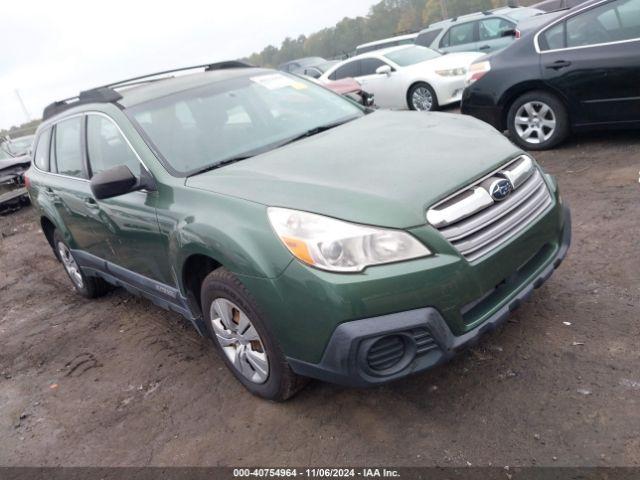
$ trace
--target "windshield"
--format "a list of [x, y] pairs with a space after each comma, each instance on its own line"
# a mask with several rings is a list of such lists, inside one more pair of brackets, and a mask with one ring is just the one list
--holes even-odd
[[34, 136], [30, 136], [26, 137], [23, 137], [11, 140], [9, 144], [9, 148], [13, 154], [20, 155], [25, 153], [29, 150], [32, 145], [33, 140]]
[[0, 144], [0, 160], [4, 160], [12, 157], [10, 154], [5, 151], [6, 146], [3, 142], [3, 144]]
[[399, 66], [404, 67], [430, 60], [441, 56], [441, 54], [429, 48], [420, 46], [412, 46], [390, 52], [384, 55], [385, 57]]
[[301, 78], [278, 72], [274, 73], [259, 73], [255, 75], [218, 82], [157, 99], [129, 108], [127, 112], [151, 140], [166, 162], [167, 168], [177, 175], [187, 176], [233, 158], [258, 154], [274, 148], [290, 139], [322, 126], [344, 122], [364, 115], [364, 110], [347, 100], [323, 88]]

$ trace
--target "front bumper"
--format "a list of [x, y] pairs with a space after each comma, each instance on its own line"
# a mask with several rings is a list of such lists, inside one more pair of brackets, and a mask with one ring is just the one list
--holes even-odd
[[[486, 333], [495, 329], [537, 289], [548, 279], [565, 258], [571, 242], [571, 229], [570, 210], [564, 207], [564, 223], [561, 241], [551, 256], [543, 249], [494, 290], [470, 308], [480, 307], [483, 301], [491, 301], [491, 296], [502, 294], [506, 289], [510, 293], [508, 301], [477, 327], [459, 336], [454, 335], [439, 311], [430, 307], [348, 322], [339, 325], [335, 330], [319, 363], [310, 363], [293, 358], [288, 358], [291, 368], [298, 374], [330, 382], [351, 386], [368, 386], [384, 383], [426, 370], [451, 359], [457, 351], [474, 344]], [[382, 370], [372, 368], [371, 353], [380, 339], [394, 337], [389, 347], [395, 352], [396, 364]], [[378, 348], [375, 355], [384, 356], [385, 348]]]

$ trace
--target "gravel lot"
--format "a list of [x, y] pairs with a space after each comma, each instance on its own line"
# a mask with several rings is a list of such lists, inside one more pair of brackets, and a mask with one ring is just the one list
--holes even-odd
[[549, 172], [557, 175], [563, 195], [573, 208], [574, 244], [566, 261], [545, 286], [500, 330], [487, 337], [481, 346], [460, 355], [452, 363], [388, 386], [358, 391], [315, 382], [291, 401], [279, 405], [253, 398], [237, 383], [208, 344], [179, 317], [118, 289], [102, 299], [90, 302], [76, 295], [40, 231], [30, 207], [0, 219], [0, 465], [224, 465], [299, 466], [374, 465], [397, 466], [449, 465], [520, 465], [640, 466], [640, 319], [640, 232], [639, 205], [640, 135], [636, 132], [594, 134], [576, 138], [558, 150], [535, 155]]

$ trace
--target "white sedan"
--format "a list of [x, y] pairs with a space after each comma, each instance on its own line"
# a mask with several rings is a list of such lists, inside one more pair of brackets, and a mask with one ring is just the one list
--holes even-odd
[[443, 54], [425, 47], [413, 45], [388, 48], [352, 57], [332, 67], [322, 75], [321, 80], [338, 80], [348, 77], [352, 77], [362, 84], [363, 90], [374, 94], [376, 105], [383, 108], [421, 110], [428, 111], [435, 110], [442, 106], [460, 101], [465, 85], [465, 78], [469, 66], [484, 54], [476, 52], [467, 52]]

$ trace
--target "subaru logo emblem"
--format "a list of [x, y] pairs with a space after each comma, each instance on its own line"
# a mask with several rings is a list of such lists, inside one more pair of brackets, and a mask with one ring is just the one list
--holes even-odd
[[491, 196], [494, 200], [498, 202], [503, 200], [513, 191], [513, 187], [510, 181], [506, 179], [500, 179], [495, 181], [490, 185], [489, 192]]

